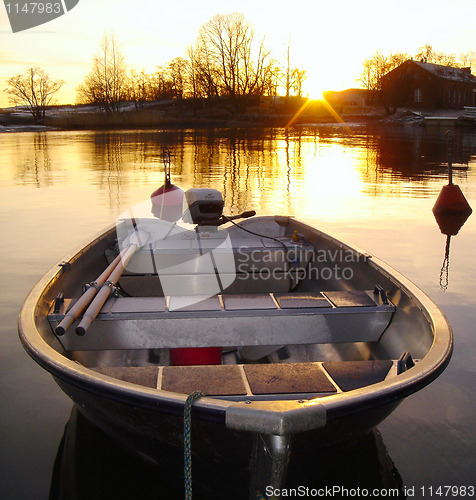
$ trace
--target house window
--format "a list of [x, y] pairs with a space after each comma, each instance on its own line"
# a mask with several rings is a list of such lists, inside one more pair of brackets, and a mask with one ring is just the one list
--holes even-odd
[[417, 103], [421, 103], [422, 101], [422, 91], [420, 88], [416, 88], [414, 91], [414, 102]]

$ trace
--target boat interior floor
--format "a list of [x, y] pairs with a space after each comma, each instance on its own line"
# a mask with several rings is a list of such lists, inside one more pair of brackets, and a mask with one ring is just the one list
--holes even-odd
[[[388, 327], [396, 309], [379, 286], [375, 290], [241, 294], [218, 295], [210, 297], [185, 296], [161, 297], [114, 297], [109, 299], [86, 334], [78, 336], [72, 328], [58, 338], [65, 350], [81, 363], [81, 352], [91, 369], [113, 378], [151, 388], [183, 394], [199, 390], [206, 395], [234, 400], [307, 399], [340, 393], [371, 385], [397, 375], [409, 367], [402, 360], [358, 358], [332, 360], [313, 356], [313, 346], [377, 342]], [[222, 347], [222, 365], [171, 366], [168, 350], [179, 348], [203, 348]], [[52, 306], [48, 318], [53, 332], [75, 300], [66, 298], [63, 303]], [[136, 364], [133, 359], [135, 354], [147, 358]], [[111, 361], [106, 359], [111, 352]]]
[[349, 391], [380, 382], [391, 376], [396, 376], [398, 362], [390, 360], [369, 360], [367, 361], [338, 361], [324, 362], [249, 364], [229, 365], [177, 366], [117, 367], [94, 367], [93, 370], [113, 378], [152, 388], [183, 394], [188, 394], [198, 390], [209, 396], [221, 397], [234, 400], [299, 399], [307, 399]]

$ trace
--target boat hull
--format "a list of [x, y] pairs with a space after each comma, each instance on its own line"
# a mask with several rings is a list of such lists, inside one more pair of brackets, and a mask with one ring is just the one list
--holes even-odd
[[[452, 335], [450, 326], [437, 306], [417, 287], [380, 260], [300, 222], [287, 218], [259, 218], [266, 227], [285, 228], [286, 234], [301, 233], [319, 250], [350, 252], [356, 257], [353, 270], [355, 289], [367, 290], [376, 282], [383, 287], [396, 312], [378, 340], [317, 346], [313, 349], [321, 356], [320, 361], [336, 359], [377, 360], [397, 359], [404, 349], [416, 354], [417, 364], [371, 385], [323, 396], [304, 399], [276, 395], [266, 401], [211, 397], [204, 397], [194, 403], [192, 411], [192, 435], [194, 455], [216, 462], [238, 450], [251, 457], [252, 468], [263, 459], [264, 442], [270, 438], [278, 456], [273, 458], [270, 471], [264, 474], [270, 481], [253, 479], [251, 488], [271, 484], [279, 488], [284, 474], [272, 470], [280, 460], [287, 460], [294, 444], [313, 441], [316, 453], [326, 454], [330, 449], [353, 444], [367, 434], [393, 411], [403, 399], [433, 381], [447, 367], [452, 351]], [[183, 447], [183, 417], [187, 394], [170, 392], [117, 379], [94, 370], [94, 355], [85, 351], [83, 359], [65, 350], [53, 333], [47, 318], [58, 292], [70, 297], [78, 296], [82, 282], [94, 279], [103, 264], [97, 264], [114, 241], [114, 228], [110, 228], [87, 245], [73, 252], [43, 277], [27, 298], [20, 314], [19, 331], [22, 343], [32, 358], [52, 374], [58, 384], [85, 417], [123, 446], [147, 460], [158, 463], [163, 459], [161, 451], [164, 446]], [[337, 290], [343, 283], [327, 282], [328, 289]], [[239, 465], [247, 469], [251, 466], [249, 459]]]
[[[99, 395], [56, 378], [57, 384], [73, 401], [81, 413], [94, 424], [126, 448], [150, 461], [160, 463], [162, 458], [161, 445], [183, 447], [183, 415], [159, 407], [155, 410], [116, 400]], [[361, 410], [358, 414], [342, 415], [327, 420], [325, 427], [301, 433], [303, 436], [312, 435], [313, 442], [319, 445], [316, 452], [325, 450], [334, 446], [343, 447], [355, 443], [392, 413], [402, 400], [388, 402], [377, 407]], [[224, 420], [210, 413], [209, 418], [196, 419], [192, 421], [192, 429], [194, 454], [217, 458], [225, 456], [228, 450], [243, 448], [243, 443], [249, 442], [247, 447], [251, 447], [252, 434], [227, 428]]]

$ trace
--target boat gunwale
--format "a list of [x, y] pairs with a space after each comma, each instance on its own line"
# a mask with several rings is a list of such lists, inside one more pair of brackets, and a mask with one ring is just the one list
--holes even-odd
[[[326, 410], [328, 420], [357, 413], [365, 409], [370, 409], [396, 402], [426, 386], [439, 376], [449, 363], [453, 347], [452, 330], [445, 316], [435, 303], [417, 286], [385, 262], [353, 245], [344, 242], [330, 233], [324, 232], [291, 217], [285, 217], [287, 222], [303, 226], [325, 239], [366, 256], [366, 262], [401, 289], [420, 309], [426, 317], [433, 332], [433, 342], [428, 352], [413, 368], [395, 377], [375, 384], [351, 391], [309, 400], [304, 403], [295, 402], [296, 407], [318, 405]], [[136, 406], [174, 414], [182, 414], [187, 395], [149, 388], [112, 378], [98, 373], [67, 358], [48, 344], [41, 335], [35, 319], [35, 313], [44, 291], [53, 285], [62, 269], [59, 265], [63, 262], [73, 262], [91, 248], [106, 237], [115, 227], [115, 223], [88, 240], [86, 245], [80, 245], [70, 252], [47, 272], [30, 291], [19, 313], [18, 328], [21, 341], [28, 354], [54, 377], [83, 390], [115, 400]], [[244, 403], [209, 397], [204, 397], [194, 403], [194, 417], [225, 423], [227, 408], [250, 407]], [[276, 216], [264, 216], [259, 219], [272, 219], [276, 220]]]

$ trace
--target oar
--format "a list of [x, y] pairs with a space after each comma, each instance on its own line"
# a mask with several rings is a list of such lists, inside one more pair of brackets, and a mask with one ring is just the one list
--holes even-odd
[[98, 291], [95, 297], [84, 314], [82, 319], [75, 332], [79, 335], [84, 335], [91, 324], [94, 320], [109, 297], [111, 292], [111, 288], [116, 284], [136, 250], [144, 245], [148, 239], [148, 233], [136, 229], [129, 239], [129, 245], [124, 255], [121, 260]]
[[65, 334], [66, 330], [73, 324], [82, 312], [86, 309], [93, 299], [101, 286], [105, 283], [109, 276], [122, 259], [127, 250], [125, 247], [122, 251], [103, 272], [91, 285], [75, 303], [55, 329], [55, 333], [60, 336]]

